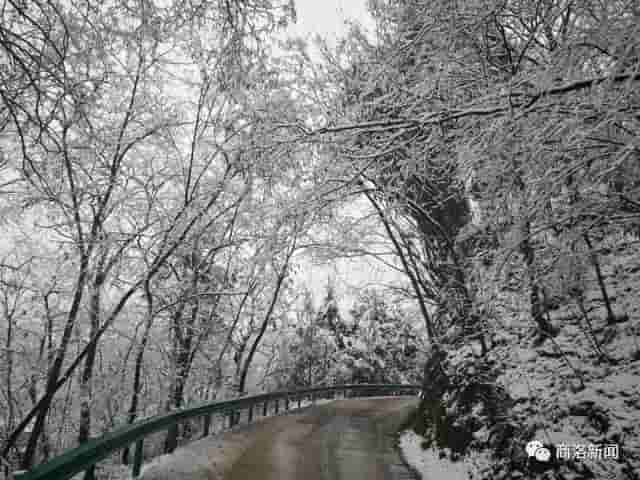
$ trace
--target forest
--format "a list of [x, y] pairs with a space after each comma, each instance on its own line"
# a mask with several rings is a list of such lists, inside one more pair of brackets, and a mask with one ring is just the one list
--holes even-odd
[[[40, 464], [117, 426], [200, 402], [299, 387], [345, 383], [423, 383], [423, 395], [411, 425], [426, 448], [436, 448], [453, 461], [487, 460], [475, 466], [477, 479], [640, 479], [640, 82], [640, 3], [636, 0], [368, 0], [372, 29], [352, 21], [346, 35], [333, 44], [282, 35], [297, 20], [294, 0], [2, 0], [0, 10], [0, 460], [3, 474]], [[617, 460], [569, 461], [534, 470], [522, 445], [535, 438], [554, 443], [617, 444], [621, 452]], [[306, 271], [337, 263], [366, 262], [378, 265], [390, 280], [347, 289], [337, 278], [316, 274], [313, 286], [300, 279]], [[148, 448], [165, 453], [190, 437], [187, 427], [173, 429]], [[112, 462], [128, 464], [128, 450]]]

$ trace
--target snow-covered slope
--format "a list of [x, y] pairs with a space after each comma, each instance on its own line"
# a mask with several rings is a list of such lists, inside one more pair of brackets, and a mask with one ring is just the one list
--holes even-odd
[[[503, 292], [491, 321], [495, 329], [494, 346], [488, 357], [503, 369], [497, 381], [505, 387], [514, 401], [511, 411], [519, 431], [512, 433], [508, 451], [480, 468], [467, 458], [449, 465], [443, 470], [453, 472], [465, 471], [474, 473], [447, 473], [455, 479], [485, 478], [494, 480], [512, 478], [635, 480], [640, 478], [640, 358], [640, 245], [627, 240], [623, 243], [600, 246], [606, 254], [600, 256], [604, 277], [615, 311], [622, 321], [609, 326], [606, 321], [606, 314], [594, 273], [588, 272], [585, 294], [586, 305], [592, 330], [604, 354], [613, 361], [608, 361], [597, 354], [586, 323], [577, 306], [566, 301], [550, 312], [551, 321], [559, 330], [558, 336], [538, 344], [529, 314], [528, 295]], [[586, 446], [587, 458], [576, 458], [574, 449], [569, 453], [572, 458], [559, 460], [553, 467], [535, 472], [521, 466], [527, 465], [526, 442], [532, 439], [554, 446]], [[405, 455], [428, 480], [451, 478], [427, 473], [442, 466], [443, 459], [431, 450], [415, 451], [419, 441], [410, 436], [404, 436], [402, 444]], [[475, 435], [478, 445], [491, 446], [490, 430], [481, 428]], [[604, 458], [597, 448], [618, 445], [619, 459]], [[470, 349], [461, 349], [450, 354], [453, 363], [474, 357]]]

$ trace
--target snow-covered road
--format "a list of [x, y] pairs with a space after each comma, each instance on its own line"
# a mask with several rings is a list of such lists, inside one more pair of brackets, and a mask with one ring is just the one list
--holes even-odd
[[166, 480], [178, 478], [186, 480], [243, 480], [252, 479], [271, 480], [412, 480], [416, 478], [404, 465], [395, 447], [396, 439], [395, 431], [417, 403], [416, 399], [377, 398], [373, 399], [340, 400], [305, 409], [286, 415], [266, 419], [220, 436], [200, 440], [180, 449], [170, 456], [162, 457], [143, 470], [142, 480]]

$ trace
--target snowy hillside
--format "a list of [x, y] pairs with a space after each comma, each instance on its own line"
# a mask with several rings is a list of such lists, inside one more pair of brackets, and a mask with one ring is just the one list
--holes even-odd
[[[503, 293], [500, 308], [496, 312], [494, 320], [499, 329], [494, 338], [495, 345], [488, 355], [488, 361], [496, 363], [502, 371], [497, 382], [505, 387], [513, 401], [509, 423], [515, 428], [506, 433], [508, 446], [500, 445], [495, 441], [499, 434], [485, 427], [475, 432], [471, 456], [485, 455], [481, 462], [465, 456], [458, 462], [441, 459], [434, 449], [418, 450], [419, 438], [410, 432], [403, 436], [401, 444], [406, 456], [416, 469], [424, 473], [423, 478], [454, 479], [501, 479], [516, 478], [637, 480], [640, 470], [640, 306], [637, 295], [640, 284], [640, 244], [622, 241], [615, 245], [602, 245], [603, 275], [619, 322], [611, 325], [606, 323], [606, 314], [595, 277], [587, 277], [586, 302], [591, 331], [575, 305], [565, 302], [549, 312], [552, 323], [559, 329], [558, 335], [539, 344], [527, 312], [527, 297]], [[532, 438], [557, 448], [570, 447], [563, 459], [535, 465], [528, 457], [524, 446]], [[475, 357], [468, 347], [452, 353], [452, 364], [457, 365]], [[439, 468], [452, 476], [428, 475]], [[614, 450], [605, 451], [608, 446], [618, 446], [618, 459], [614, 458]], [[604, 355], [599, 355], [594, 344], [594, 337]]]

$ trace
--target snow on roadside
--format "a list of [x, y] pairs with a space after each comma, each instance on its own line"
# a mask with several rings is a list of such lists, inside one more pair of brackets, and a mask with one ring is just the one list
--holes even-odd
[[[318, 399], [313, 402], [309, 400], [302, 400], [299, 408], [304, 408], [309, 407], [315, 405], [321, 405], [333, 402], [334, 401], [338, 399]], [[296, 403], [292, 402], [292, 406], [291, 409], [294, 410], [298, 408], [297, 405], [297, 400]]]
[[476, 467], [466, 459], [457, 462], [453, 462], [446, 458], [441, 458], [438, 450], [433, 448], [423, 449], [421, 444], [425, 439], [412, 431], [408, 430], [401, 433], [399, 443], [402, 454], [409, 465], [420, 475], [423, 480], [470, 480], [473, 478], [472, 473]]
[[[132, 480], [131, 473], [131, 466], [101, 462], [96, 467], [96, 478], [103, 480]], [[70, 480], [84, 480], [85, 472], [81, 472], [73, 476]]]
[[[220, 434], [193, 441], [179, 448], [175, 452], [158, 456], [151, 459], [143, 465], [140, 480], [171, 480], [185, 478], [192, 480], [209, 480], [213, 478], [222, 478], [223, 466], [237, 457], [251, 440], [251, 432], [237, 431], [248, 426], [244, 422], [236, 427]], [[117, 465], [104, 461], [97, 465], [98, 477], [107, 480], [131, 480], [131, 466]], [[305, 398], [300, 405], [300, 409], [331, 403], [336, 399], [318, 399], [313, 402]], [[267, 417], [259, 417], [255, 419], [254, 423], [277, 416], [271, 410]], [[72, 480], [81, 480], [85, 477], [83, 472], [73, 476]], [[298, 402], [291, 403], [289, 412], [298, 410]], [[280, 415], [289, 413], [282, 409]]]
[[477, 478], [481, 478], [483, 473], [487, 471], [492, 462], [487, 453], [469, 452], [458, 461], [451, 461], [447, 456], [449, 449], [422, 448], [423, 437], [409, 429], [401, 433], [399, 440], [399, 445], [402, 455], [407, 463], [420, 475], [422, 480], [473, 480]]

